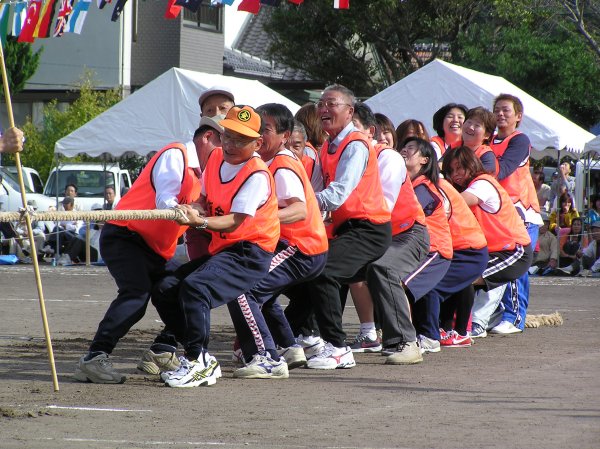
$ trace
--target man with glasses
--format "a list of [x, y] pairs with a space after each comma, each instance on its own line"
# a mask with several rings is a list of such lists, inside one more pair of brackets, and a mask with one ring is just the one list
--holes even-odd
[[[178, 239], [187, 228], [173, 221], [159, 220], [146, 221], [126, 220], [111, 220], [106, 223], [100, 238], [101, 255], [118, 287], [118, 295], [109, 307], [86, 354], [80, 358], [74, 375], [75, 379], [83, 382], [106, 383], [123, 383], [127, 377], [114, 369], [108, 357], [118, 342], [144, 315], [154, 284], [164, 276], [167, 261], [174, 256]], [[195, 201], [200, 195], [200, 165], [202, 141], [208, 131], [199, 127], [192, 141], [185, 144], [171, 143], [160, 150], [148, 163], [129, 191], [116, 206], [116, 210], [132, 210], [165, 209]], [[163, 311], [160, 304], [155, 304], [161, 317], [168, 312], [169, 304]], [[173, 354], [166, 350], [166, 361], [175, 358]], [[217, 123], [209, 127], [214, 130]]]
[[[325, 189], [315, 194], [320, 210], [331, 214], [328, 234], [331, 238], [327, 262], [322, 273], [307, 285], [310, 301], [323, 339], [327, 342], [318, 354], [308, 360], [307, 367], [315, 369], [351, 368], [356, 364], [351, 350], [346, 344], [346, 336], [342, 327], [342, 301], [340, 295], [340, 286], [365, 280], [365, 266], [384, 255], [391, 241], [390, 211], [385, 202], [379, 176], [375, 151], [364, 135], [356, 130], [352, 122], [354, 110], [355, 98], [352, 91], [341, 85], [331, 85], [325, 89], [316, 106], [323, 128], [329, 136], [321, 151]], [[310, 313], [311, 309], [307, 307], [305, 312]]]

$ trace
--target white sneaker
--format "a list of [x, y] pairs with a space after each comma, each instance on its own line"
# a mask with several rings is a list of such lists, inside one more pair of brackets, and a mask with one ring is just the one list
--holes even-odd
[[187, 363], [188, 362], [185, 356], [179, 356], [178, 359], [178, 367], [171, 370], [166, 371], [162, 371], [159, 376], [162, 381], [165, 382], [177, 372], [180, 368], [183, 363]]
[[303, 349], [307, 360], [311, 358], [320, 353], [325, 344], [322, 338], [315, 336], [303, 336], [301, 333], [296, 339], [296, 343], [300, 345]]
[[342, 369], [351, 368], [356, 365], [351, 348], [347, 346], [341, 348], [335, 347], [330, 343], [325, 343], [325, 344], [321, 351], [307, 361], [307, 367], [313, 369], [335, 369], [339, 368]]
[[418, 335], [417, 338], [421, 353], [421, 354], [428, 353], [436, 353], [441, 351], [441, 346], [439, 341], [427, 337], [423, 335]]
[[285, 360], [275, 361], [270, 356], [266, 355], [255, 354], [250, 362], [245, 366], [234, 371], [233, 377], [237, 378], [254, 379], [284, 379], [289, 377], [288, 365]]
[[198, 360], [180, 360], [181, 364], [180, 368], [166, 380], [165, 384], [170, 387], [186, 388], [191, 387], [206, 386], [215, 385], [217, 378], [221, 377], [221, 370], [219, 364], [215, 358], [206, 354], [206, 365], [202, 359]]
[[536, 265], [532, 266], [531, 266], [528, 271], [530, 275], [534, 275], [539, 271], [540, 267]]
[[517, 333], [521, 333], [522, 330], [514, 326], [511, 322], [503, 320], [489, 331], [490, 334], [500, 334], [505, 335]]
[[306, 365], [307, 359], [304, 350], [301, 345], [297, 344], [286, 348], [281, 348], [277, 350], [279, 355], [284, 358], [290, 370], [296, 368]]

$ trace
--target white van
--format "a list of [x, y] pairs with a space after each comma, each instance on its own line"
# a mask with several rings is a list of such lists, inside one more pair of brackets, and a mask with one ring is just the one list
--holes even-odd
[[71, 163], [69, 164], [60, 164], [58, 168], [53, 168], [49, 176], [44, 189], [44, 195], [56, 198], [60, 201], [64, 198], [64, 191], [67, 184], [74, 184], [77, 188], [77, 196], [75, 202], [81, 210], [91, 210], [92, 205], [104, 203], [104, 189], [109, 186], [115, 188], [115, 205], [126, 191], [131, 187], [131, 179], [128, 170], [121, 169], [117, 163]]
[[[16, 172], [12, 173], [5, 167], [0, 167], [0, 210], [10, 212], [18, 211], [23, 206], [22, 203], [21, 191]], [[25, 191], [27, 200], [34, 200], [39, 211], [47, 211], [49, 207], [56, 205], [56, 200], [39, 193], [34, 193], [25, 182]]]
[[[22, 170], [23, 179], [24, 183], [32, 192], [41, 194], [43, 193], [44, 185], [39, 174], [35, 169], [28, 167], [21, 166]], [[17, 167], [15, 166], [5, 166], [7, 171], [14, 175], [14, 178], [18, 180]]]

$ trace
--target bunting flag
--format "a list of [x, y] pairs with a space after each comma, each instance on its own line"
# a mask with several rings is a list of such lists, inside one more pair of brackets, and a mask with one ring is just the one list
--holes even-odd
[[298, 5], [302, 4], [304, 0], [287, 0], [291, 3]]
[[349, 6], [350, 8], [349, 0], [334, 0], [334, 8], [337, 9], [349, 9]]
[[26, 13], [27, 9], [27, 5], [24, 1], [23, 3], [16, 3], [13, 14], [13, 19], [11, 31], [11, 36], [17, 37], [20, 35], [22, 28], [25, 22]]
[[55, 0], [47, 0], [41, 12], [40, 19], [37, 24], [34, 33], [34, 37], [41, 38], [48, 38], [50, 34], [50, 26], [53, 21], [55, 10]]
[[53, 37], [58, 37], [62, 36], [64, 32], [67, 32], [67, 24], [71, 15], [73, 10], [72, 6], [73, 0], [60, 0], [60, 5], [57, 19], [53, 33]]
[[232, 6], [235, 0], [222, 0], [222, 3], [229, 6]]
[[103, 9], [106, 5], [112, 2], [112, 0], [97, 0], [97, 5], [99, 9]]
[[177, 0], [169, 0], [167, 6], [164, 16], [167, 19], [176, 19], [179, 14], [182, 8], [182, 7], [175, 4]]
[[266, 5], [275, 6], [279, 6], [281, 2], [281, 0], [260, 0], [260, 3]]
[[211, 0], [210, 3], [211, 6], [219, 6], [223, 4], [223, 0]]
[[116, 22], [119, 18], [124, 8], [127, 1], [128, 0], [117, 0], [117, 2], [114, 9], [111, 17], [111, 21]]
[[88, 11], [92, 0], [79, 0], [73, 9], [72, 13], [69, 18], [65, 28], [65, 32], [80, 34]]
[[175, 0], [175, 5], [181, 6], [191, 11], [192, 12], [197, 12], [202, 2], [202, 0]]
[[253, 14], [258, 14], [258, 13], [260, 9], [260, 0], [242, 0], [242, 1], [238, 7], [238, 11], [244, 11], [249, 12]]
[[6, 4], [0, 4], [0, 39], [2, 47], [5, 47], [8, 31], [9, 18], [10, 10], [10, 5]]
[[27, 42], [31, 43], [34, 42], [34, 32], [36, 27], [39, 20], [42, 4], [42, 0], [31, 0], [31, 1], [27, 10], [27, 15], [24, 24], [18, 37], [18, 42]]

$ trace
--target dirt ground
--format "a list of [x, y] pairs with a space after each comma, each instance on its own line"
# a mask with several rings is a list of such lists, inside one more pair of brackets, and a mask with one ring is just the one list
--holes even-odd
[[[0, 449], [13, 448], [255, 448], [498, 448], [591, 449], [600, 447], [600, 278], [532, 278], [531, 314], [560, 312], [564, 318], [564, 326], [535, 328], [514, 336], [491, 336], [468, 348], [448, 348], [437, 354], [426, 355], [423, 364], [403, 367], [383, 365], [384, 357], [374, 354], [358, 354], [355, 369], [330, 371], [295, 369], [287, 380], [240, 380], [232, 378], [231, 348], [232, 328], [225, 308], [214, 310], [211, 353], [221, 362], [224, 376], [212, 388], [168, 389], [155, 379], [134, 370], [142, 350], [148, 346], [161, 323], [151, 305], [145, 317], [118, 346], [111, 359], [129, 378], [123, 385], [81, 384], [70, 379], [77, 360], [84, 352], [117, 288], [104, 267], [42, 267], [43, 287], [60, 388], [54, 393], [32, 266], [0, 267], [0, 312]], [[359, 329], [354, 308], [347, 308], [344, 322], [349, 336]]]

